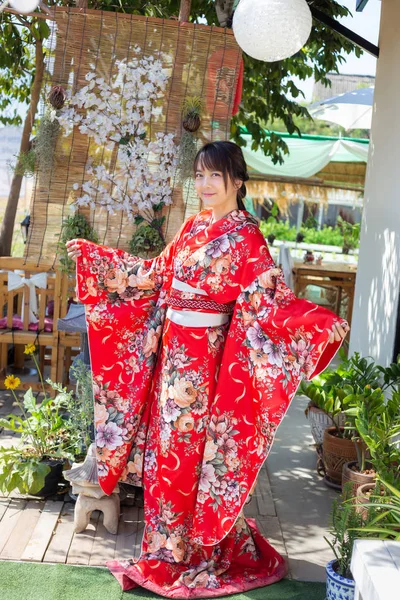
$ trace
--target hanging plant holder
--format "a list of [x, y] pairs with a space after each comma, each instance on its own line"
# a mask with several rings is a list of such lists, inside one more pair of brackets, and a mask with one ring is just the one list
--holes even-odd
[[185, 99], [183, 103], [182, 116], [183, 116], [182, 123], [184, 129], [188, 132], [194, 133], [200, 128], [201, 122], [201, 116], [203, 108], [203, 102], [201, 98], [197, 96], [190, 96]]
[[66, 93], [65, 89], [61, 86], [53, 86], [48, 96], [48, 102], [53, 108], [57, 110], [61, 109], [64, 105], [66, 100]]

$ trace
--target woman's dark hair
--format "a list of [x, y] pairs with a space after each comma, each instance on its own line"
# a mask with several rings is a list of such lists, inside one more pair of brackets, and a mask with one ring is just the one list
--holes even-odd
[[195, 158], [194, 163], [194, 172], [196, 173], [199, 165], [207, 169], [222, 172], [226, 189], [229, 178], [233, 183], [237, 180], [244, 182], [237, 192], [237, 201], [239, 210], [246, 210], [243, 201], [247, 192], [245, 183], [249, 178], [247, 168], [241, 148], [237, 144], [227, 141], [217, 141], [215, 142], [210, 142], [200, 149]]

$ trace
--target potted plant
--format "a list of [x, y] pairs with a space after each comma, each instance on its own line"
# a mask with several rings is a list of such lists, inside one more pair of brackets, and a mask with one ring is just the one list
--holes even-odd
[[322, 446], [324, 431], [330, 427], [343, 427], [345, 423], [345, 416], [341, 409], [343, 408], [339, 399], [335, 399], [331, 390], [327, 391], [324, 387], [326, 381], [329, 377], [329, 372], [325, 372], [314, 379], [312, 383], [308, 382], [302, 381], [300, 385], [300, 393], [309, 398], [309, 402], [305, 411], [306, 416], [310, 422], [312, 434], [317, 447]]
[[343, 217], [339, 215], [337, 219], [337, 224], [343, 236], [343, 245], [342, 250], [343, 254], [348, 254], [350, 250], [353, 250], [358, 247], [360, 234], [360, 223], [353, 224], [348, 221], [346, 221]]
[[326, 596], [327, 600], [353, 600], [355, 584], [350, 569], [351, 560], [354, 540], [360, 537], [360, 529], [363, 523], [361, 515], [357, 513], [353, 502], [346, 501], [345, 497], [347, 490], [345, 492], [341, 498], [334, 499], [331, 514], [330, 532], [331, 539], [324, 537], [334, 553], [335, 558], [326, 565], [327, 583], [327, 592]]
[[325, 482], [335, 487], [340, 487], [342, 480], [342, 473], [344, 464], [350, 462], [361, 464], [365, 463], [366, 449], [365, 442], [361, 438], [357, 429], [356, 416], [349, 405], [357, 396], [361, 397], [368, 389], [371, 393], [378, 388], [382, 380], [382, 369], [376, 365], [371, 358], [362, 358], [358, 352], [348, 358], [341, 352], [341, 362], [335, 371], [329, 374], [323, 387], [328, 394], [334, 393], [341, 403], [341, 409], [345, 414], [346, 422], [343, 428], [325, 430], [323, 444], [324, 461], [326, 472]]
[[366, 501], [362, 503], [362, 508], [358, 505], [356, 510], [360, 513], [363, 520], [363, 526], [355, 529], [357, 537], [369, 535], [379, 539], [387, 539], [400, 541], [400, 491], [399, 487], [394, 486], [378, 476], [374, 489], [368, 491], [368, 495], [366, 495]]
[[32, 356], [41, 379], [43, 396], [40, 403], [30, 388], [26, 391], [21, 402], [16, 392], [21, 382], [18, 377], [10, 375], [5, 378], [5, 387], [10, 390], [21, 414], [11, 414], [0, 420], [0, 427], [20, 434], [20, 443], [12, 448], [0, 447], [0, 492], [10, 492], [17, 488], [22, 493], [43, 496], [49, 496], [57, 492], [58, 484], [62, 479], [63, 466], [66, 460], [73, 460], [76, 454], [77, 429], [69, 419], [68, 412], [73, 402], [72, 391], [68, 392], [59, 385], [47, 380], [55, 392], [54, 398], [46, 391], [35, 353], [35, 346], [31, 343], [25, 347], [25, 353]]
[[395, 472], [398, 468], [400, 455], [400, 449], [392, 442], [400, 432], [400, 392], [394, 391], [389, 399], [385, 399], [385, 393], [396, 388], [400, 367], [399, 363], [394, 363], [387, 368], [379, 367], [375, 368], [383, 375], [381, 388], [372, 389], [370, 384], [366, 385], [362, 392], [354, 393], [353, 388], [349, 387], [352, 391], [343, 401], [347, 407], [345, 411], [347, 418], [351, 419], [356, 433], [353, 437], [357, 452], [357, 460], [352, 463], [345, 464], [343, 468], [343, 481], [351, 481], [353, 485], [353, 495], [356, 495], [357, 488], [365, 484], [374, 482], [376, 473], [379, 473], [393, 484], [398, 476]]

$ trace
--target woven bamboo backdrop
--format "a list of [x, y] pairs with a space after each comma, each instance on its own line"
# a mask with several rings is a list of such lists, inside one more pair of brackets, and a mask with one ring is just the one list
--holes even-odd
[[[241, 53], [230, 30], [175, 21], [98, 11], [80, 11], [76, 9], [58, 9], [56, 13], [54, 33], [48, 60], [48, 75], [45, 92], [57, 84], [76, 92], [86, 84], [85, 75], [95, 67], [96, 75], [108, 81], [116, 74], [116, 60], [130, 59], [136, 46], [140, 47], [142, 56], [153, 56], [161, 61], [169, 77], [162, 113], [151, 125], [151, 136], [160, 131], [174, 134], [177, 143], [181, 135], [181, 105], [186, 96], [200, 96], [206, 101], [199, 132], [201, 141], [229, 138], [230, 123], [241, 60]], [[55, 261], [63, 220], [71, 213], [68, 205], [73, 202], [72, 190], [74, 183], [84, 181], [86, 164], [95, 151], [99, 157], [99, 149], [89, 137], [80, 133], [76, 126], [71, 135], [66, 136], [61, 132], [57, 140], [51, 176], [43, 177], [38, 172], [31, 207], [31, 225], [25, 258], [40, 263]], [[100, 243], [114, 247], [128, 248], [128, 243], [135, 229], [122, 212], [111, 216], [102, 209], [81, 209], [99, 236]], [[183, 191], [181, 187], [174, 185], [172, 206], [165, 209], [165, 238], [170, 241], [186, 217], [199, 210], [199, 204], [191, 189]], [[109, 169], [112, 158], [103, 151], [102, 162]]]

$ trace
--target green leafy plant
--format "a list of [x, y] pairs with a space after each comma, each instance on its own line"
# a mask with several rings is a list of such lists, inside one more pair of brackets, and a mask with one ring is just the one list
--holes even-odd
[[24, 177], [33, 177], [35, 170], [36, 161], [37, 159], [35, 150], [32, 148], [25, 152], [20, 152], [16, 157], [16, 165], [10, 165], [13, 170], [14, 170], [15, 174]]
[[[0, 420], [0, 426], [21, 435], [18, 446], [10, 448], [0, 447], [0, 492], [10, 492], [17, 488], [21, 493], [37, 494], [44, 486], [46, 477], [51, 471], [48, 461], [71, 461], [81, 454], [89, 439], [82, 436], [83, 424], [78, 421], [83, 418], [82, 410], [78, 405], [73, 393], [48, 379], [47, 382], [55, 393], [51, 396], [45, 387], [33, 344], [25, 346], [25, 353], [31, 355], [35, 363], [42, 385], [42, 397], [40, 401], [34, 396], [31, 387], [25, 392], [22, 401], [15, 392], [21, 384], [20, 379], [12, 375], [6, 376], [5, 387], [11, 391], [21, 414], [10, 414]], [[85, 419], [93, 418], [92, 411]]]
[[354, 532], [358, 538], [361, 535], [369, 534], [375, 538], [382, 539], [388, 539], [400, 541], [400, 490], [388, 482], [383, 479], [379, 478], [376, 486], [375, 493], [370, 495], [369, 499], [369, 503], [362, 505], [367, 511], [367, 520], [362, 527], [355, 527]]
[[296, 226], [290, 227], [287, 222], [279, 222], [274, 218], [269, 217], [267, 220], [260, 223], [260, 229], [265, 237], [273, 233], [278, 240], [295, 242], [296, 241], [300, 243], [304, 241], [304, 243], [326, 245], [342, 247], [344, 240], [343, 236], [338, 228], [333, 228], [329, 226], [324, 226], [319, 230], [303, 226], [297, 234]]
[[94, 407], [92, 383], [92, 376], [90, 367], [80, 360], [78, 360], [71, 369], [72, 375], [77, 380], [76, 391], [76, 399], [69, 403], [68, 408], [69, 417], [68, 422], [69, 427], [74, 433], [73, 441], [74, 452], [75, 456], [82, 456], [86, 455], [88, 449], [94, 438], [94, 432], [93, 428], [94, 418]]
[[139, 214], [135, 218], [135, 224], [138, 226], [130, 241], [129, 246], [130, 251], [133, 255], [148, 258], [156, 256], [162, 251], [165, 246], [165, 240], [162, 231], [162, 227], [165, 221], [165, 217], [160, 215], [164, 204], [161, 202], [160, 204], [153, 206], [154, 216], [148, 220]]
[[337, 225], [343, 236], [343, 253], [348, 253], [349, 250], [357, 248], [359, 243], [360, 231], [360, 223], [353, 224], [345, 220], [339, 215], [337, 218]]
[[74, 270], [75, 264], [72, 260], [68, 258], [66, 246], [65, 247], [66, 242], [72, 239], [79, 238], [85, 239], [98, 244], [98, 237], [95, 231], [89, 224], [83, 214], [75, 213], [74, 214], [66, 218], [63, 222], [59, 245], [58, 243], [61, 268], [64, 272], [68, 273]]
[[372, 464], [376, 472], [392, 484], [398, 484], [400, 473], [400, 450], [393, 442], [394, 438], [400, 434], [400, 393], [395, 391], [387, 401], [380, 387], [374, 390], [370, 386], [366, 386], [363, 393], [351, 394], [344, 399], [344, 403], [347, 407], [344, 412], [350, 418], [354, 420], [354, 425], [357, 435], [353, 435], [353, 440], [356, 444], [359, 469], [363, 471], [366, 465], [366, 456], [368, 453], [368, 462]]
[[345, 484], [343, 493], [339, 498], [335, 498], [333, 502], [330, 518], [330, 539], [324, 536], [325, 539], [333, 551], [336, 558], [336, 572], [343, 577], [348, 579], [352, 579], [350, 568], [354, 541], [359, 538], [363, 523], [362, 517], [356, 510], [354, 502], [347, 500], [350, 492], [351, 484]]

